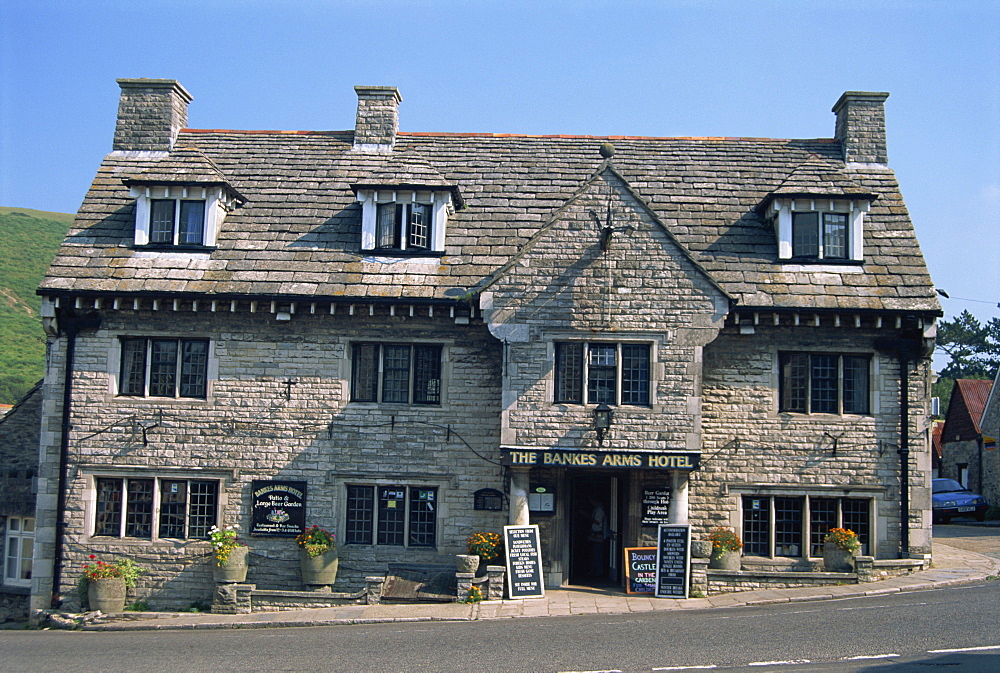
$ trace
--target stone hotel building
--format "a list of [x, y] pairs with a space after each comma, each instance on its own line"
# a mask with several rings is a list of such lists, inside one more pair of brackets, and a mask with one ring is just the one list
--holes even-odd
[[[545, 585], [622, 584], [622, 549], [652, 542], [659, 522], [690, 523], [695, 540], [717, 525], [733, 527], [745, 542], [744, 567], [809, 570], [822, 556], [822, 537], [831, 526], [850, 527], [874, 562], [930, 554], [929, 359], [939, 305], [885, 148], [884, 93], [846, 92], [835, 102], [835, 136], [815, 139], [554, 136], [399, 131], [400, 93], [394, 87], [358, 86], [355, 128], [343, 132], [188, 129], [189, 92], [173, 79], [122, 79], [115, 138], [39, 291], [49, 343], [38, 480], [32, 607], [46, 608], [54, 594], [71, 604], [80, 565], [90, 555], [128, 555], [149, 570], [139, 589], [155, 608], [183, 607], [213, 595], [208, 528], [238, 524], [251, 552], [250, 582], [269, 589], [299, 589], [296, 545], [289, 536], [252, 535], [254, 483], [286, 482], [304, 486], [304, 522], [336, 532], [342, 565], [337, 589], [359, 587], [393, 563], [449, 564], [471, 533], [519, 523], [539, 524]], [[595, 537], [594, 509], [604, 512]]]

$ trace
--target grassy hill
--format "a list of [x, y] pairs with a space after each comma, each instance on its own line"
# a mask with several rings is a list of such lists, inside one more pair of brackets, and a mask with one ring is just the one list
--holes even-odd
[[0, 206], [0, 403], [14, 403], [44, 375], [45, 339], [39, 315], [41, 302], [35, 291], [73, 220], [74, 215]]

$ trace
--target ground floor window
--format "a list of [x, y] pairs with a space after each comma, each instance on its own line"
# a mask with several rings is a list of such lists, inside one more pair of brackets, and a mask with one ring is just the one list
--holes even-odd
[[9, 517], [7, 521], [4, 552], [4, 584], [15, 586], [30, 586], [32, 574], [32, 560], [35, 531], [35, 518], [23, 517]]
[[769, 557], [820, 557], [823, 553], [824, 537], [831, 528], [839, 527], [848, 528], [858, 534], [862, 546], [859, 553], [863, 555], [870, 554], [871, 502], [867, 499], [836, 498], [816, 496], [766, 496], [744, 495], [742, 501], [744, 554]]
[[96, 499], [94, 535], [116, 537], [194, 539], [206, 539], [209, 529], [218, 522], [219, 483], [213, 480], [189, 480], [174, 478], [131, 478], [97, 477], [96, 482]]
[[436, 546], [437, 488], [424, 486], [347, 484], [345, 543], [354, 544], [424, 547]]

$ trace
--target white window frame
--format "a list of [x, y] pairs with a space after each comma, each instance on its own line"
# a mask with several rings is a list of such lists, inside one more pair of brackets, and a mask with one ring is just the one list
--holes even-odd
[[[357, 199], [362, 205], [362, 234], [361, 247], [363, 251], [379, 254], [408, 253], [413, 254], [428, 253], [443, 253], [445, 248], [445, 234], [448, 216], [453, 210], [451, 191], [378, 189], [380, 190], [359, 190]], [[408, 235], [407, 226], [408, 218], [404, 217], [403, 229], [400, 235], [400, 246], [396, 248], [378, 248], [376, 237], [378, 205], [391, 204], [422, 204], [431, 206], [430, 239], [428, 248], [407, 248]]]
[[[5, 537], [5, 543], [3, 549], [3, 584], [9, 586], [31, 587], [31, 563], [35, 539], [35, 519], [31, 517], [12, 517], [7, 517]], [[28, 578], [19, 577], [25, 560], [28, 560]], [[15, 562], [17, 577], [10, 575], [10, 565], [12, 558]], [[24, 553], [24, 543], [27, 539], [31, 541], [31, 549], [29, 554]], [[14, 521], [18, 522], [16, 531], [12, 530]], [[30, 531], [25, 530], [27, 522], [30, 522]]]
[[[870, 201], [815, 197], [817, 198], [777, 198], [770, 202], [768, 216], [773, 217], [778, 246], [778, 258], [784, 260], [807, 261], [813, 263], [831, 263], [860, 262], [864, 260], [864, 245], [863, 241], [864, 223], [864, 216], [870, 209]], [[815, 212], [820, 214], [820, 234], [822, 239], [822, 213], [834, 213], [847, 215], [847, 233], [846, 237], [847, 253], [845, 258], [825, 259], [822, 255], [822, 240], [820, 246], [819, 256], [815, 258], [801, 258], [793, 256], [793, 214]]]
[[[130, 188], [130, 195], [136, 199], [134, 245], [139, 246], [153, 246], [158, 248], [197, 249], [216, 246], [218, 232], [227, 212], [235, 205], [231, 200], [227, 199], [223, 187], [182, 186], [170, 185], [154, 186], [134, 186]], [[177, 242], [180, 201], [205, 201], [202, 244], [181, 244]], [[175, 200], [174, 243], [151, 243], [150, 234], [152, 201], [167, 199]]]

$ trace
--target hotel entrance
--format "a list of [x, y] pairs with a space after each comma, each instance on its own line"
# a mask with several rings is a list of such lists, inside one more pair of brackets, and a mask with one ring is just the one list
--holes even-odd
[[613, 473], [589, 474], [569, 477], [570, 495], [569, 542], [569, 582], [574, 585], [602, 587], [619, 586], [621, 582], [622, 544], [627, 509], [626, 496], [628, 489], [627, 473], [620, 471]]

